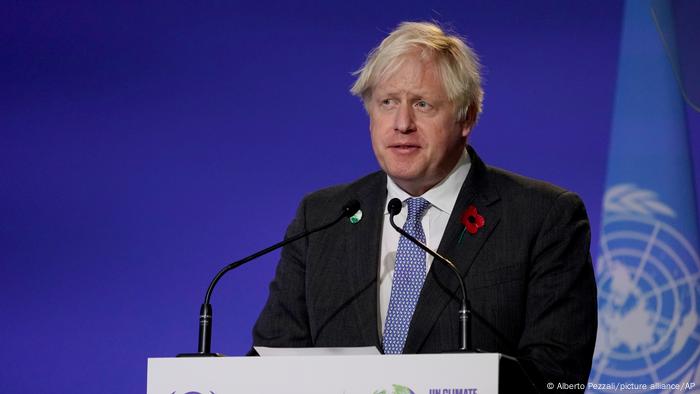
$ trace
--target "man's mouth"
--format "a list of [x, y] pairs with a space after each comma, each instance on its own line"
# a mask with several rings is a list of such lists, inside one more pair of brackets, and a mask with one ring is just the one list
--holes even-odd
[[419, 145], [413, 144], [395, 144], [389, 146], [389, 149], [395, 152], [400, 153], [411, 153], [416, 151], [421, 148], [420, 147]]

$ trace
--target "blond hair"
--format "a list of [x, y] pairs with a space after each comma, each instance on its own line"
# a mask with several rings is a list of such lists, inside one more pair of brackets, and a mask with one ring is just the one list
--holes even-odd
[[362, 67], [352, 74], [358, 77], [350, 91], [363, 100], [366, 108], [372, 94], [372, 90], [381, 79], [388, 77], [400, 67], [402, 61], [408, 53], [419, 49], [422, 60], [432, 59], [437, 63], [442, 82], [448, 97], [456, 106], [457, 121], [466, 123], [469, 128], [474, 126], [482, 109], [483, 91], [481, 85], [480, 66], [477, 55], [460, 37], [448, 35], [436, 24], [428, 22], [403, 22], [369, 53]]

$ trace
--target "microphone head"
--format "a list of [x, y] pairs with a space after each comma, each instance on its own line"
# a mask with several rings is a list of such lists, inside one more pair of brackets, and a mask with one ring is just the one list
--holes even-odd
[[354, 215], [359, 211], [361, 206], [359, 201], [355, 199], [352, 199], [347, 202], [342, 208], [343, 216], [346, 217], [350, 217]]
[[388, 212], [393, 216], [398, 214], [402, 209], [402, 203], [398, 198], [394, 198], [389, 201], [388, 206]]

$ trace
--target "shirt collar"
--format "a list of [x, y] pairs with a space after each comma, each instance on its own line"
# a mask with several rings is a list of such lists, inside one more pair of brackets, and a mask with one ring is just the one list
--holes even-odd
[[[434, 207], [450, 215], [455, 204], [460, 190], [469, 172], [471, 165], [471, 160], [465, 148], [457, 163], [450, 173], [439, 183], [419, 197], [421, 197], [428, 201]], [[398, 198], [403, 202], [412, 196], [399, 187], [388, 174], [387, 177], [387, 202], [394, 198]], [[389, 214], [386, 205], [384, 208], [384, 214]]]

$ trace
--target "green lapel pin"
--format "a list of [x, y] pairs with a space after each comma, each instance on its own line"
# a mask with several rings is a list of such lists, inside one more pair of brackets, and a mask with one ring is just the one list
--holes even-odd
[[355, 224], [361, 221], [363, 215], [361, 210], [358, 210], [355, 214], [350, 217], [349, 219], [352, 224]]

